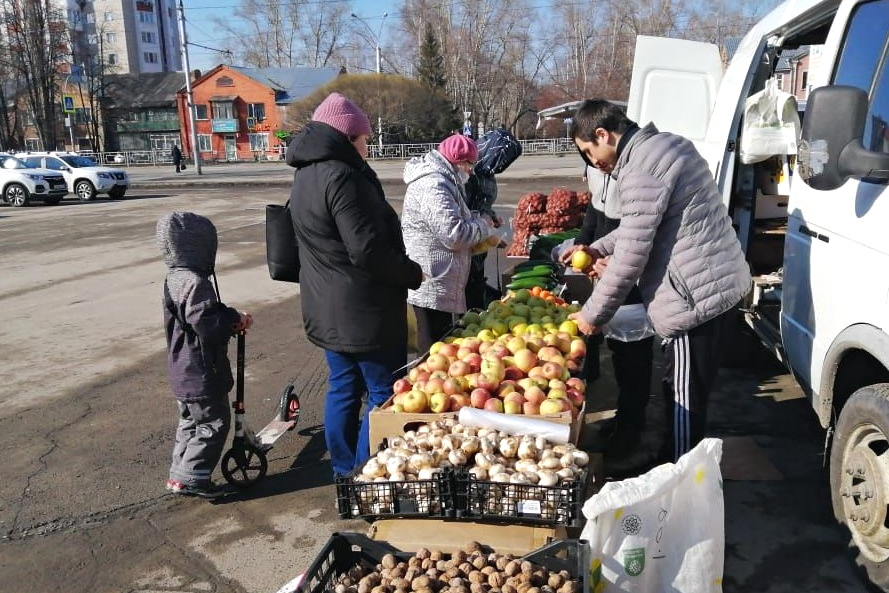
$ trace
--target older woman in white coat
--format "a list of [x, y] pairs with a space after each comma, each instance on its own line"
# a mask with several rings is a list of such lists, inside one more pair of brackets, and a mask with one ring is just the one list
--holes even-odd
[[406, 164], [403, 179], [408, 185], [402, 210], [402, 229], [408, 257], [421, 265], [425, 278], [419, 289], [408, 291], [408, 303], [412, 305], [417, 319], [418, 346], [421, 353], [427, 351], [430, 345], [441, 338], [453, 323], [455, 314], [462, 314], [466, 309], [464, 292], [468, 277], [472, 250], [494, 233], [491, 218], [470, 211], [466, 205], [465, 186], [478, 155], [477, 147], [471, 138], [456, 134], [442, 141], [437, 148], [420, 157], [413, 158]]

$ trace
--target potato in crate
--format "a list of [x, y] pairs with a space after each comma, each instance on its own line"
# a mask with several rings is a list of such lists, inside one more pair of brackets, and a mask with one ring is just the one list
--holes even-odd
[[358, 533], [334, 533], [296, 587], [278, 593], [359, 593], [380, 587], [388, 591], [431, 591], [435, 593], [467, 593], [472, 583], [484, 583], [487, 590], [501, 590], [506, 584], [519, 591], [535, 587], [555, 593], [586, 593], [590, 563], [588, 542], [573, 539], [557, 540], [521, 557], [499, 553], [477, 542], [468, 542], [461, 550], [438, 550], [432, 544], [413, 553], [399, 550], [385, 542], [375, 541]]

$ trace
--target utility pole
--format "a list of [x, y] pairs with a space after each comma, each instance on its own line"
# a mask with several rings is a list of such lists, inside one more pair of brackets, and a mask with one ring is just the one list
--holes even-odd
[[178, 0], [177, 12], [183, 58], [185, 73], [187, 97], [188, 122], [192, 146], [193, 158], [197, 175], [202, 175], [200, 155], [197, 139], [197, 135], [195, 125], [195, 110], [194, 99], [191, 81], [191, 72], [188, 51], [183, 0]]
[[[376, 72], [378, 75], [382, 73], [381, 54], [381, 39], [383, 24], [389, 13], [385, 12], [381, 15], [379, 30], [375, 33], [365, 19], [352, 12], [351, 17], [361, 22], [370, 33], [375, 45]], [[378, 117], [378, 135], [379, 147], [382, 154], [383, 140], [382, 119], [381, 114]]]

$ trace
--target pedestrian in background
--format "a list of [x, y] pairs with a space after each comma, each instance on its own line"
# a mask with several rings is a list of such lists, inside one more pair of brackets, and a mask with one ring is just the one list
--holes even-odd
[[729, 331], [733, 311], [750, 289], [750, 275], [741, 247], [708, 165], [688, 139], [660, 131], [651, 123], [641, 128], [619, 108], [605, 100], [596, 99], [583, 102], [572, 119], [571, 136], [587, 162], [616, 179], [620, 206], [620, 224], [615, 230], [582, 249], [592, 256], [600, 279], [580, 312], [571, 315], [585, 334], [596, 334], [615, 314], [637, 283], [648, 317], [655, 331], [664, 338], [665, 364], [663, 382], [666, 418], [666, 438], [656, 461], [674, 461], [695, 446], [705, 435], [709, 395], [719, 367], [722, 339]]
[[455, 134], [445, 139], [434, 149], [422, 156], [412, 158], [405, 166], [403, 178], [407, 186], [403, 206], [401, 223], [408, 255], [422, 266], [425, 279], [418, 289], [408, 291], [408, 301], [413, 307], [417, 321], [417, 345], [420, 352], [426, 352], [433, 343], [439, 340], [454, 322], [454, 315], [466, 312], [465, 289], [469, 273], [470, 256], [473, 249], [493, 234], [493, 221], [489, 215], [474, 213], [467, 207], [465, 186], [475, 165], [478, 153], [475, 142], [466, 136]]
[[[346, 475], [369, 458], [368, 412], [390, 397], [396, 371], [407, 363], [407, 289], [420, 287], [422, 272], [419, 265], [407, 257], [397, 214], [386, 200], [380, 180], [366, 161], [371, 126], [367, 115], [348, 98], [333, 92], [317, 107], [310, 121], [294, 136], [287, 150], [286, 162], [296, 169], [289, 206], [299, 249], [301, 306], [307, 339], [324, 350], [329, 371], [328, 388], [324, 406], [325, 437], [335, 478]], [[366, 392], [367, 400], [363, 417], [359, 415]]]
[[246, 331], [252, 324], [252, 317], [221, 303], [209, 277], [213, 273], [218, 242], [216, 230], [210, 219], [188, 212], [173, 212], [162, 217], [157, 223], [156, 238], [168, 270], [164, 285], [164, 318], [170, 386], [177, 401], [179, 416], [167, 488], [172, 493], [213, 498], [225, 492], [211, 483], [211, 475], [221, 457], [230, 427], [231, 415], [228, 394], [234, 385], [227, 349], [230, 338], [238, 331]]
[[172, 161], [175, 167], [175, 170], [178, 174], [181, 170], [182, 160], [182, 154], [180, 149], [177, 144], [174, 144], [171, 150], [171, 155]]

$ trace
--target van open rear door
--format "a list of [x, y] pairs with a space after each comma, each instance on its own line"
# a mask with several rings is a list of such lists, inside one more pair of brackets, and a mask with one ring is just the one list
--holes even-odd
[[645, 36], [637, 36], [632, 77], [627, 108], [628, 117], [642, 125], [652, 122], [662, 131], [673, 132], [692, 140], [701, 151], [699, 144], [705, 140], [713, 107], [722, 78], [723, 66], [718, 48], [713, 44], [676, 39]]

